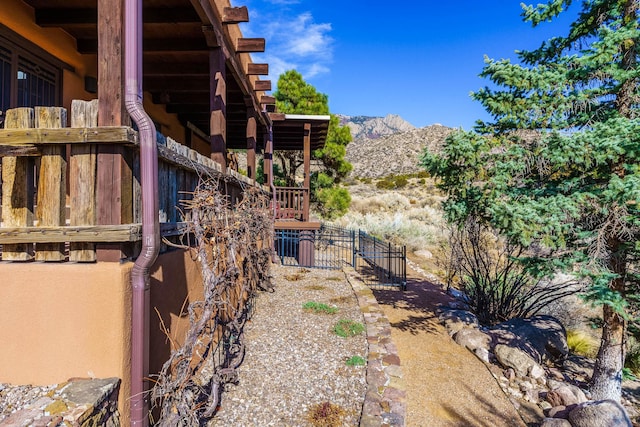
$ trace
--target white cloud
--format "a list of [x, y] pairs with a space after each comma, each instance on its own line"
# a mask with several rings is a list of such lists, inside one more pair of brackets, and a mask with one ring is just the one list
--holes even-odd
[[[256, 62], [268, 62], [270, 66], [270, 78], [275, 86], [278, 76], [288, 69], [296, 69], [307, 79], [322, 74], [329, 73], [333, 55], [333, 39], [330, 35], [332, 28], [331, 23], [316, 23], [311, 13], [307, 12], [294, 14], [291, 8], [284, 7], [273, 10], [252, 6], [252, 20], [249, 25], [242, 28], [246, 37], [264, 37], [266, 41], [266, 53], [259, 55], [253, 55]], [[270, 3], [283, 5], [298, 4], [299, 0], [266, 0]]]

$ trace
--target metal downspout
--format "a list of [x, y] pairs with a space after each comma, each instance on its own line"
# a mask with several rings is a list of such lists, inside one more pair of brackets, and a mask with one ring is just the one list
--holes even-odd
[[125, 103], [127, 111], [139, 129], [142, 206], [142, 249], [132, 269], [132, 333], [130, 419], [130, 426], [149, 426], [149, 408], [148, 395], [145, 389], [145, 379], [148, 375], [149, 300], [150, 296], [149, 281], [149, 271], [156, 259], [159, 251], [158, 183], [157, 185], [158, 165], [155, 125], [142, 106], [142, 0], [125, 0], [124, 26], [125, 30]]

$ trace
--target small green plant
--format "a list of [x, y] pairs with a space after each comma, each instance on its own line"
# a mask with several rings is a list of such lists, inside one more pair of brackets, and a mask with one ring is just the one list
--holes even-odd
[[339, 312], [337, 307], [330, 306], [324, 303], [320, 303], [313, 301], [309, 301], [304, 304], [302, 308], [306, 311], [313, 311], [314, 313], [333, 314]]
[[349, 366], [364, 366], [366, 363], [365, 359], [360, 356], [356, 355], [346, 360], [346, 365]]
[[625, 357], [625, 361], [624, 365], [627, 370], [632, 374], [636, 376], [640, 376], [640, 342], [636, 339], [634, 335], [628, 337], [627, 343], [627, 347]]
[[365, 331], [365, 327], [362, 323], [347, 319], [342, 319], [337, 322], [332, 331], [337, 335], [344, 338], [351, 337], [355, 336]]
[[599, 342], [593, 337], [582, 331], [576, 330], [567, 330], [567, 344], [571, 352], [578, 355], [591, 358], [595, 357], [598, 349]]
[[307, 418], [312, 426], [317, 427], [337, 427], [343, 425], [343, 419], [347, 413], [343, 408], [338, 405], [335, 405], [329, 402], [325, 402], [317, 404], [311, 406]]

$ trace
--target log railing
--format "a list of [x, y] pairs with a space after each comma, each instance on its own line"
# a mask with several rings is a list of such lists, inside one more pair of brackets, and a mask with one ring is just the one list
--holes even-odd
[[[1, 184], [0, 239], [2, 261], [92, 262], [97, 260], [96, 245], [118, 243], [131, 246], [134, 257], [136, 244], [141, 240], [141, 200], [138, 133], [130, 127], [97, 127], [97, 102], [74, 101], [72, 106], [71, 127], [66, 127], [66, 110], [59, 107], [15, 108], [6, 112], [4, 129], [0, 129]], [[253, 181], [232, 171], [224, 173], [219, 165], [212, 160], [168, 138], [158, 145], [159, 218], [163, 237], [179, 236], [187, 229], [178, 212], [179, 200], [189, 198], [201, 176], [220, 176], [231, 205], [242, 195], [243, 187], [256, 185]], [[123, 146], [123, 167], [130, 167], [132, 180], [122, 183], [120, 195], [100, 194], [98, 182], [104, 174], [100, 174], [99, 147]], [[100, 206], [115, 200], [130, 211], [122, 217], [134, 219], [128, 224], [101, 224], [98, 220]]]
[[309, 189], [300, 187], [275, 187], [275, 198], [277, 203], [276, 210], [276, 220], [286, 220], [309, 221], [309, 213], [307, 209], [305, 209], [305, 199], [309, 197]]

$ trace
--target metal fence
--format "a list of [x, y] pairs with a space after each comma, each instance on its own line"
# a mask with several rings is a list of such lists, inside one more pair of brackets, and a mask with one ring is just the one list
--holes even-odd
[[356, 269], [366, 284], [373, 287], [398, 287], [404, 290], [406, 286], [406, 247], [393, 245], [382, 241], [364, 232], [324, 224], [317, 230], [276, 230], [275, 246], [282, 265], [328, 269], [339, 269], [346, 265], [351, 266]]
[[368, 286], [379, 286], [383, 287], [390, 286], [399, 287], [404, 291], [406, 287], [406, 246], [397, 246], [390, 243], [382, 241], [362, 231], [358, 231], [358, 248], [356, 260], [354, 267]]

